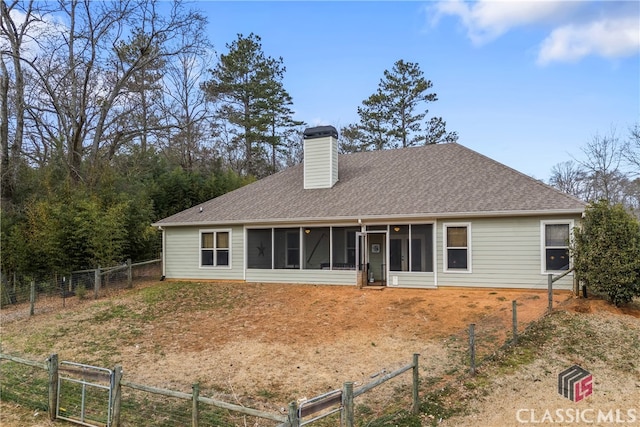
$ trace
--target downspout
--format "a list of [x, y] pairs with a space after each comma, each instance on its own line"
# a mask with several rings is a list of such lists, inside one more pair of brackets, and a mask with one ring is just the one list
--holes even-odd
[[434, 281], [434, 285], [437, 289], [438, 285], [438, 270], [439, 266], [438, 253], [438, 244], [437, 246], [438, 238], [438, 221], [436, 218], [434, 221], [433, 239], [432, 248], [433, 252], [433, 256], [432, 263], [433, 261]]

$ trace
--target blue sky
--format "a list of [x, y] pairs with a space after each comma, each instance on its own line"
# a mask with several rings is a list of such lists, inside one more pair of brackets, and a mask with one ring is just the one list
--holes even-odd
[[590, 2], [572, 1], [432, 2], [252, 1], [199, 1], [192, 4], [209, 18], [209, 38], [218, 53], [226, 53], [226, 45], [236, 39], [238, 33], [260, 35], [265, 54], [282, 58], [287, 69], [284, 84], [293, 98], [296, 118], [312, 125], [333, 125], [338, 128], [357, 121], [357, 106], [376, 90], [384, 71], [400, 59], [418, 63], [440, 99], [429, 106], [430, 114], [443, 117], [449, 130], [458, 131], [460, 143], [524, 173], [546, 181], [556, 163], [583, 157], [580, 148], [597, 134], [606, 135], [614, 128], [620, 137], [627, 138], [629, 127], [640, 121], [640, 2]]

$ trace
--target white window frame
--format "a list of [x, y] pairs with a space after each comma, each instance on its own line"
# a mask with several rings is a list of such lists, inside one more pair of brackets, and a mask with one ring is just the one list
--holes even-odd
[[[204, 229], [199, 231], [199, 250], [198, 255], [199, 259], [198, 263], [200, 268], [205, 269], [232, 269], [232, 229]], [[229, 248], [217, 248], [217, 234], [226, 232], [228, 234]], [[217, 259], [217, 251], [224, 249], [228, 251], [228, 265], [216, 265]], [[202, 254], [203, 250], [209, 250], [213, 251], [213, 265], [202, 265]], [[202, 234], [213, 233], [213, 248], [202, 248]]]
[[[569, 270], [573, 267], [572, 256], [571, 258], [570, 248], [573, 242], [573, 236], [574, 220], [570, 219], [566, 219], [562, 220], [544, 220], [540, 221], [540, 256], [541, 274], [560, 273], [566, 272], [568, 270], [548, 270], [546, 267], [546, 249], [562, 249], [566, 248], [569, 249]], [[554, 224], [561, 224], [569, 226], [569, 239], [568, 246], [546, 246], [546, 225], [552, 225]]]
[[[455, 273], [468, 274], [472, 273], [472, 226], [471, 222], [449, 222], [447, 223], [443, 223], [442, 233], [443, 251], [443, 272], [448, 273]], [[449, 247], [447, 240], [447, 229], [451, 227], [467, 227], [467, 247]], [[467, 269], [452, 269], [448, 268], [448, 249], [467, 249]]]

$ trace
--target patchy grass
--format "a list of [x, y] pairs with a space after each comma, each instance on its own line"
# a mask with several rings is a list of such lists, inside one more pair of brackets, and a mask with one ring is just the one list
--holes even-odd
[[[532, 318], [540, 316], [546, 309], [545, 293], [519, 294], [502, 291], [461, 291], [387, 290], [375, 292], [348, 288], [183, 282], [164, 282], [159, 285], [130, 290], [126, 295], [106, 300], [84, 301], [76, 308], [3, 325], [3, 347], [38, 358], [58, 351], [63, 359], [106, 366], [122, 364], [130, 381], [188, 391], [191, 384], [199, 381], [203, 394], [279, 412], [288, 402], [340, 387], [341, 381], [370, 379], [369, 375], [407, 360], [414, 349], [421, 354], [421, 413], [411, 414], [408, 402], [410, 391], [406, 385], [390, 385], [380, 401], [356, 400], [356, 421], [358, 425], [411, 427], [433, 425], [470, 414], [472, 405], [490, 396], [500, 378], [511, 376], [544, 360], [550, 363], [577, 363], [606, 364], [622, 377], [637, 374], [640, 363], [640, 333], [633, 323], [592, 315], [587, 305], [581, 313], [558, 311], [535, 322], [519, 335], [519, 346], [503, 346], [511, 331], [510, 301], [518, 300], [518, 315], [529, 312], [519, 323], [523, 327]], [[478, 352], [476, 377], [468, 374], [468, 322], [476, 323]], [[143, 425], [152, 416], [134, 408], [142, 404], [163, 409], [163, 403], [132, 399], [126, 404], [134, 425]], [[228, 412], [211, 412], [200, 422], [211, 425], [252, 424], [249, 420], [229, 418]], [[336, 416], [316, 425], [320, 427], [336, 425]], [[176, 412], [189, 411], [187, 406], [176, 405]]]

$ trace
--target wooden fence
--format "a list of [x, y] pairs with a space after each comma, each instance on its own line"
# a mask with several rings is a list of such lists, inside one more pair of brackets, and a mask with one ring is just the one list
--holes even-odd
[[148, 279], [159, 279], [161, 275], [161, 260], [157, 259], [143, 262], [133, 263], [129, 260], [121, 265], [105, 268], [100, 268], [70, 272], [66, 275], [54, 275], [48, 280], [38, 281], [13, 274], [8, 281], [0, 283], [0, 302], [3, 309], [12, 306], [17, 307], [23, 305], [29, 316], [35, 315], [37, 311], [48, 311], [58, 306], [65, 307], [67, 297], [76, 296], [81, 298], [90, 297], [97, 299], [112, 290], [119, 289], [132, 288], [134, 281]]
[[[350, 427], [355, 426], [354, 407], [354, 399], [411, 369], [413, 373], [412, 400], [412, 413], [419, 412], [419, 375], [418, 354], [414, 354], [413, 362], [356, 389], [353, 388], [353, 382], [345, 382], [342, 389], [330, 395], [326, 394], [303, 401], [299, 406], [295, 401], [289, 404], [287, 414], [276, 414], [201, 396], [199, 383], [193, 384], [191, 393], [187, 393], [140, 384], [123, 379], [123, 368], [118, 364], [111, 372], [111, 388], [107, 402], [103, 402], [105, 406], [110, 408], [109, 421], [108, 425], [115, 427], [122, 425], [121, 414], [124, 401], [123, 389], [135, 390], [165, 398], [174, 398], [190, 403], [191, 415], [190, 426], [200, 427], [200, 415], [204, 405], [215, 407], [239, 414], [255, 417], [278, 423], [276, 427], [301, 427], [337, 412], [341, 412], [341, 426]], [[46, 399], [49, 418], [53, 420], [59, 418], [59, 395], [60, 364], [57, 354], [53, 354], [43, 362], [38, 362], [11, 355], [0, 353], [0, 361], [8, 361], [46, 372], [46, 396], [33, 396], [34, 400], [42, 401]], [[82, 420], [81, 424], [92, 425], [89, 420]], [[5, 381], [3, 388], [7, 387], [7, 383], [12, 381]], [[133, 402], [126, 402], [130, 408]], [[63, 418], [67, 420], [74, 420], [71, 418]]]
[[[190, 420], [172, 423], [167, 425], [189, 425], [197, 427], [201, 424], [200, 415], [205, 408], [213, 407], [278, 423], [276, 427], [299, 427], [309, 424], [333, 414], [340, 412], [341, 426], [353, 427], [355, 423], [354, 414], [354, 399], [390, 380], [410, 370], [413, 372], [411, 410], [415, 415], [419, 410], [419, 354], [413, 354], [413, 362], [356, 389], [353, 382], [345, 382], [342, 388], [301, 402], [291, 402], [283, 413], [271, 413], [206, 397], [200, 395], [200, 384], [192, 384], [191, 393], [160, 388], [136, 383], [123, 378], [121, 366], [116, 366], [113, 370], [112, 400], [110, 404], [112, 420], [111, 426], [119, 427], [123, 404], [127, 398], [123, 396], [123, 390], [139, 392], [165, 399], [175, 399], [189, 404]], [[33, 402], [41, 402], [45, 399], [48, 403], [47, 408], [51, 420], [56, 418], [58, 371], [58, 355], [52, 355], [44, 362], [35, 362], [18, 357], [0, 353], [0, 361], [6, 360], [38, 370], [44, 370], [48, 379], [45, 386], [41, 385], [40, 390], [47, 390], [46, 396], [33, 396]], [[475, 324], [471, 324], [469, 331], [469, 351], [471, 366], [471, 375], [475, 374], [475, 347], [476, 341]], [[517, 302], [512, 301], [512, 340], [504, 345], [516, 345], [518, 340]], [[553, 302], [553, 283], [560, 278], [549, 275], [549, 311], [551, 311]], [[7, 379], [3, 378], [2, 388], [7, 387]], [[134, 407], [135, 402], [126, 402], [129, 408]], [[25, 382], [21, 377], [20, 381]]]
[[[472, 376], [476, 374], [476, 323], [471, 323], [468, 330], [469, 340], [469, 372]], [[547, 284], [548, 282], [547, 294], [548, 304], [547, 313], [551, 313], [553, 309], [553, 283], [564, 277], [575, 270], [572, 268], [567, 271], [555, 277], [551, 274], [548, 274]], [[517, 345], [518, 341], [518, 327], [517, 304], [517, 300], [512, 300], [512, 340], [504, 345]], [[573, 293], [577, 296], [578, 294], [577, 282], [574, 281]]]

